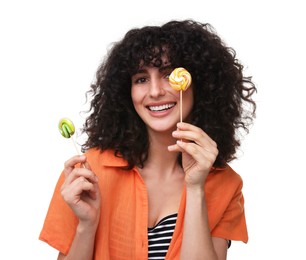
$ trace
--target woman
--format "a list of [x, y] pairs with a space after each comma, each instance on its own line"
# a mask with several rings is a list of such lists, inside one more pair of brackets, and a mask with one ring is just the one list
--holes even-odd
[[[169, 22], [160, 27], [154, 26], [130, 30], [121, 41], [115, 44], [97, 71], [97, 78], [90, 91], [92, 96], [90, 114], [84, 125], [84, 132], [89, 136], [83, 148], [86, 154], [68, 160], [56, 187], [40, 238], [59, 250], [59, 259], [226, 259], [227, 249], [231, 240], [248, 241], [242, 190], [242, 179], [226, 164], [235, 158], [235, 152], [240, 143], [236, 132], [241, 128], [248, 132], [248, 126], [255, 114], [255, 104], [251, 97], [256, 89], [250, 78], [243, 76], [243, 67], [236, 58], [234, 50], [225, 46], [209, 24], [203, 24], [190, 20]], [[185, 67], [192, 76], [192, 85], [183, 94], [183, 122], [178, 123], [180, 116], [180, 103], [179, 92], [171, 88], [168, 81], [169, 75], [175, 67]]]

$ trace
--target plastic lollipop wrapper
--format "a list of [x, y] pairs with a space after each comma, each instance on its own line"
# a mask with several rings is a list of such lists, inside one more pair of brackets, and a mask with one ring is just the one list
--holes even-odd
[[172, 88], [177, 91], [180, 91], [180, 122], [182, 122], [182, 118], [183, 102], [182, 92], [187, 90], [190, 86], [192, 82], [192, 78], [191, 75], [185, 68], [179, 67], [180, 68], [175, 68], [172, 72], [169, 77], [169, 83]]
[[75, 132], [75, 127], [72, 121], [68, 118], [64, 118], [60, 119], [58, 126], [60, 132], [63, 137], [66, 138], [71, 139], [76, 150], [79, 155], [81, 154], [73, 137], [73, 136]]

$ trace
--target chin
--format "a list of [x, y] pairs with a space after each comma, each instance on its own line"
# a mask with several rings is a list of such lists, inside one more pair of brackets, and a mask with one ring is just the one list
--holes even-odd
[[160, 124], [150, 125], [148, 126], [152, 131], [157, 132], [163, 133], [164, 132], [170, 132], [172, 133], [176, 128], [176, 122], [173, 124], [168, 124], [170, 123], [164, 124]]

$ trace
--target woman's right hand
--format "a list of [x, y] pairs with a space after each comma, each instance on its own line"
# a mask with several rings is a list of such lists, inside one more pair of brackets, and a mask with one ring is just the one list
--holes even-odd
[[[61, 194], [66, 203], [68, 204], [78, 218], [79, 220], [79, 227], [82, 226], [86, 228], [90, 227], [96, 229], [99, 222], [100, 212], [100, 192], [98, 184], [98, 179], [96, 175], [92, 172], [90, 167], [86, 160], [86, 158], [83, 154], [79, 156], [75, 156], [66, 161], [64, 171], [65, 176], [65, 180], [61, 188]], [[85, 167], [76, 167], [77, 163], [82, 165]]]

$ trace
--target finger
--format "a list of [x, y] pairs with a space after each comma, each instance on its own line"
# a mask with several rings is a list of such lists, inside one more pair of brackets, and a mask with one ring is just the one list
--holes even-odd
[[64, 163], [64, 172], [66, 177], [71, 173], [76, 166], [77, 164], [81, 164], [86, 162], [86, 158], [85, 155], [76, 155], [71, 158]]
[[85, 167], [82, 168], [85, 168], [89, 170], [91, 170], [91, 168], [88, 162], [87, 163], [87, 159], [84, 163], [81, 164]]
[[[189, 144], [191, 145], [200, 152], [204, 155], [206, 156], [206, 153], [213, 154], [211, 155], [216, 157], [218, 154], [218, 148], [210, 145], [201, 145], [194, 142], [188, 142], [179, 140], [185, 144]], [[188, 152], [182, 148], [184, 144], [178, 145], [179, 141], [177, 141], [177, 143], [173, 145], [168, 146], [168, 151], [173, 152]], [[193, 150], [190, 150], [190, 152], [191, 154]]]
[[90, 199], [95, 200], [97, 199], [100, 193], [99, 192], [99, 188], [97, 184], [93, 184], [93, 189], [91, 190], [89, 190], [86, 192], [87, 194], [90, 198]]
[[[198, 145], [194, 143], [188, 143], [180, 141], [177, 141], [177, 145], [185, 152], [191, 156], [192, 156], [195, 161], [197, 161], [198, 164], [201, 165], [205, 166], [207, 163], [212, 164], [213, 164], [216, 158], [217, 154], [217, 152], [213, 151], [215, 152], [208, 151], [204, 149]], [[202, 159], [205, 158], [204, 160]]]
[[168, 151], [173, 152], [183, 152], [184, 151], [181, 147], [176, 144], [168, 146]]
[[98, 177], [90, 170], [86, 168], [74, 168], [72, 172], [67, 176], [65, 182], [69, 184], [70, 183], [71, 183], [75, 180], [82, 177], [83, 178], [84, 178], [90, 182], [93, 183], [97, 183], [98, 181]]
[[97, 197], [99, 193], [99, 188], [97, 184], [89, 182], [87, 179], [83, 179], [81, 176], [81, 178], [75, 181], [75, 185], [72, 186], [77, 193], [78, 195], [79, 193], [83, 200], [84, 199], [87, 197], [94, 200], [98, 198]]
[[[205, 145], [209, 144], [215, 147], [217, 147], [217, 145], [215, 141], [211, 139], [209, 135], [208, 135], [200, 128], [191, 124], [181, 122], [177, 124], [178, 130], [173, 132], [173, 136], [180, 139], [184, 139], [196, 142], [196, 143]], [[201, 141], [204, 142], [206, 143], [201, 143]]]
[[204, 135], [201, 134], [203, 133], [199, 133], [188, 131], [175, 131], [172, 133], [173, 137], [174, 137], [182, 141], [188, 142], [191, 143], [195, 143], [200, 147], [208, 151], [214, 151], [216, 148], [216, 144], [214, 144]]
[[[97, 193], [97, 190], [95, 185], [87, 180], [87, 179], [83, 177], [79, 177], [79, 178], [73, 181], [70, 185], [65, 187], [62, 191], [62, 195], [65, 201], [69, 204], [77, 204], [81, 197], [82, 193], [87, 192], [93, 194]], [[95, 196], [90, 195], [93, 197]]]

